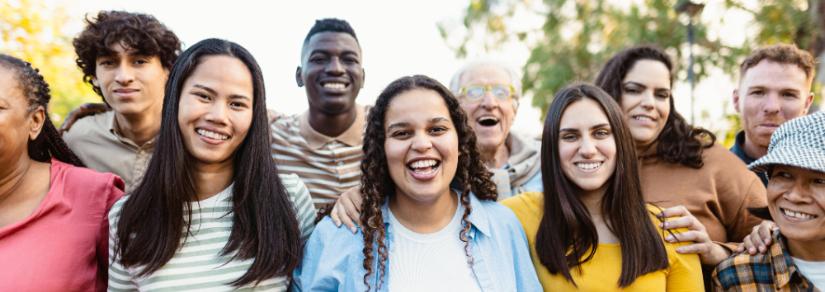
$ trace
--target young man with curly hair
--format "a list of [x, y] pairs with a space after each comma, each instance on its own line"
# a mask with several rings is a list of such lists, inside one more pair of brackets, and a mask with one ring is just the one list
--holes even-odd
[[84, 74], [84, 80], [92, 85], [94, 90], [111, 110], [78, 120], [63, 136], [65, 141], [87, 166], [99, 171], [117, 174], [126, 182], [127, 191], [133, 189], [141, 179], [153, 152], [155, 139], [160, 129], [164, 87], [170, 70], [180, 51], [180, 42], [176, 35], [151, 15], [118, 11], [100, 11], [94, 19], [87, 19], [87, 27], [72, 41], [78, 57], [76, 62]]

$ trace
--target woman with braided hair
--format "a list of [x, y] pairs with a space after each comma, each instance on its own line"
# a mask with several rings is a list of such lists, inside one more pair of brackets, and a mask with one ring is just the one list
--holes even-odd
[[361, 164], [363, 201], [360, 207], [363, 226], [356, 234], [336, 227], [330, 218], [323, 218], [308, 241], [301, 266], [295, 273], [293, 285], [296, 291], [536, 291], [540, 288], [534, 268], [530, 265], [525, 236], [512, 212], [497, 204], [495, 186], [480, 159], [475, 144], [475, 137], [457, 100], [444, 86], [429, 77], [418, 75], [395, 80], [380, 94], [369, 116], [364, 139], [364, 158]]
[[49, 87], [37, 70], [28, 63], [5, 54], [0, 54], [0, 257], [3, 263], [0, 267], [0, 291], [105, 291], [107, 263], [107, 210], [122, 194], [123, 182], [116, 175], [99, 173], [83, 168], [79, 159], [68, 149], [50, 120], [47, 109], [50, 98]]

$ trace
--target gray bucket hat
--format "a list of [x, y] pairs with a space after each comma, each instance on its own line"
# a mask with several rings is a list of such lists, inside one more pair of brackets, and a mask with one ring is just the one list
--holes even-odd
[[783, 124], [772, 134], [767, 154], [759, 159], [751, 163], [748, 167], [755, 171], [765, 172], [773, 165], [785, 165], [797, 167], [819, 172], [825, 173], [825, 112], [819, 112], [793, 119]]

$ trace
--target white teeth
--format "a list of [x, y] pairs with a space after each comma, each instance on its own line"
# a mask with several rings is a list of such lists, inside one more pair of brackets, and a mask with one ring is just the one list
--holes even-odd
[[804, 220], [816, 218], [817, 216], [805, 213], [793, 211], [787, 209], [781, 208], [782, 211], [786, 216], [799, 219], [803, 219]]
[[413, 162], [410, 166], [411, 168], [416, 169], [427, 168], [435, 166], [438, 163], [434, 160], [421, 160]]
[[329, 83], [325, 83], [323, 86], [324, 88], [340, 90], [346, 88], [346, 85], [342, 83], [335, 83], [331, 82]]
[[633, 118], [636, 120], [640, 120], [653, 121], [652, 118], [645, 116], [634, 116]]
[[208, 138], [219, 140], [227, 140], [229, 137], [226, 135], [221, 134], [203, 129], [197, 129], [197, 133]]
[[575, 163], [576, 166], [584, 170], [592, 170], [598, 168], [603, 163], [599, 162], [596, 162], [592, 163]]

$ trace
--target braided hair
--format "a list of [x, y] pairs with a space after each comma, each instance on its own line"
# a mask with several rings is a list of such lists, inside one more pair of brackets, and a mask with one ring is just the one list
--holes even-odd
[[58, 131], [50, 119], [48, 112], [48, 104], [51, 98], [49, 86], [37, 69], [29, 63], [12, 56], [4, 54], [0, 54], [0, 66], [13, 72], [18, 82], [19, 87], [23, 93], [29, 105], [29, 113], [35, 111], [38, 107], [42, 107], [46, 113], [43, 128], [36, 138], [28, 143], [28, 152], [31, 159], [41, 162], [49, 162], [52, 157], [60, 161], [77, 166], [84, 166], [80, 160], [68, 147], [62, 139]]

